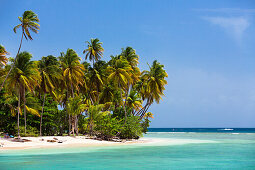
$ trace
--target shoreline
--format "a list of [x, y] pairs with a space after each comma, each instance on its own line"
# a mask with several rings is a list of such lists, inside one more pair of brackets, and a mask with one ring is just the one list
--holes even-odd
[[[150, 143], [154, 141], [150, 139], [146, 139], [142, 138], [137, 140], [125, 140], [120, 142], [112, 141], [97, 140], [93, 139], [89, 139], [85, 136], [78, 136], [74, 137], [68, 136], [45, 136], [43, 137], [22, 137], [22, 139], [32, 140], [31, 141], [25, 142], [15, 142], [10, 140], [4, 139], [0, 139], [0, 145], [2, 145], [2, 147], [0, 147], [0, 151], [3, 150], [21, 150], [25, 149], [46, 148], [51, 148], [72, 147], [88, 147], [107, 146], [115, 146], [124, 145], [135, 144]], [[55, 138], [59, 139], [55, 141], [57, 142], [47, 142], [47, 140], [54, 140], [54, 138]], [[61, 141], [64, 143], [58, 143], [57, 141]]]

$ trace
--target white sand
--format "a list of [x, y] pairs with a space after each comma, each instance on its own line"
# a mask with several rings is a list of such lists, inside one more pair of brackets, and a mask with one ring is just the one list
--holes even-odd
[[[22, 139], [27, 139], [32, 141], [28, 142], [14, 142], [10, 140], [2, 139], [0, 139], [0, 145], [4, 146], [0, 148], [0, 150], [20, 149], [38, 148], [59, 147], [63, 147], [82, 146], [103, 146], [120, 145], [133, 144], [150, 142], [146, 139], [133, 140], [120, 142], [108, 141], [101, 141], [92, 139], [88, 139], [84, 136], [71, 137], [69, 136], [47, 136], [45, 137], [22, 137]], [[63, 141], [63, 143], [53, 142], [47, 142], [47, 140], [55, 140], [52, 138], [56, 138], [59, 140]]]
[[[0, 151], [3, 150], [23, 149], [40, 148], [50, 148], [67, 147], [88, 146], [108, 146], [133, 145], [154, 146], [174, 145], [193, 144], [198, 143], [196, 144], [203, 143], [214, 143], [217, 141], [207, 140], [188, 139], [164, 138], [141, 138], [138, 140], [133, 140], [120, 142], [108, 141], [101, 141], [92, 139], [88, 139], [84, 136], [71, 137], [69, 136], [49, 136], [45, 137], [24, 137], [21, 139], [25, 139], [32, 140], [29, 142], [14, 142], [10, 140], [2, 139], [0, 139], [0, 144], [4, 147], [0, 147]], [[49, 140], [55, 140], [52, 138], [56, 138], [59, 140], [63, 141], [63, 143], [53, 142], [55, 143], [49, 142], [46, 141]], [[41, 140], [44, 139], [44, 141]]]

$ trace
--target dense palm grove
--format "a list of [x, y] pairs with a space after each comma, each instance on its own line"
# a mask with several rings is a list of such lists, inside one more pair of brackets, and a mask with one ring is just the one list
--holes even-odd
[[148, 110], [154, 102], [159, 103], [163, 95], [164, 87], [167, 83], [165, 79], [167, 75], [163, 65], [156, 61], [153, 62], [148, 71], [140, 71], [138, 64], [139, 57], [134, 49], [130, 47], [122, 49], [121, 54], [114, 56], [107, 62], [102, 60], [104, 50], [99, 39], [92, 39], [86, 43], [87, 48], [83, 51], [86, 62], [81, 63], [81, 59], [73, 49], [68, 49], [57, 57], [50, 55], [43, 57], [38, 61], [31, 60], [33, 56], [28, 52], [21, 52], [23, 37], [27, 40], [33, 40], [30, 32], [38, 33], [40, 25], [38, 17], [33, 11], [25, 11], [22, 17], [19, 17], [20, 24], [14, 28], [15, 34], [19, 28], [21, 31], [21, 40], [18, 52], [15, 58], [7, 58], [8, 54], [7, 50], [2, 46], [0, 46], [0, 80], [1, 84], [0, 101], [0, 132], [3, 132], [20, 136], [62, 135], [66, 134], [71, 135], [87, 134], [93, 136], [103, 139], [108, 140], [114, 137], [125, 138], [137, 138], [147, 131], [149, 124], [149, 119], [154, 115]]

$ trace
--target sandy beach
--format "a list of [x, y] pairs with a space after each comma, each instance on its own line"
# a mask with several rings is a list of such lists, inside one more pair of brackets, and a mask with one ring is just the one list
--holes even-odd
[[[84, 136], [70, 137], [72, 136], [46, 136], [44, 137], [22, 137], [22, 139], [26, 139], [31, 141], [25, 142], [15, 142], [11, 140], [13, 139], [0, 139], [0, 146], [1, 144], [0, 150], [24, 149], [40, 148], [61, 147], [66, 147], [87, 146], [105, 146], [120, 145], [135, 144], [144, 143], [155, 142], [155, 141], [148, 139], [140, 138], [142, 139], [136, 140], [123, 140], [122, 142], [108, 141], [103, 141], [92, 139], [90, 139]], [[54, 140], [57, 142], [48, 142], [48, 140]], [[58, 141], [60, 141], [63, 143], [58, 143]]]

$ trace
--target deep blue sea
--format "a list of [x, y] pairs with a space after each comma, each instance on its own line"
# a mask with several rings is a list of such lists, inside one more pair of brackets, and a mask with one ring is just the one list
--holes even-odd
[[63, 170], [68, 169], [218, 169], [255, 170], [255, 128], [251, 129], [229, 128], [151, 128], [148, 133], [144, 135], [144, 138], [155, 142], [148, 143], [117, 146], [85, 147], [75, 147], [48, 149], [33, 149], [10, 151], [0, 151], [0, 170], [11, 169], [59, 169]]

